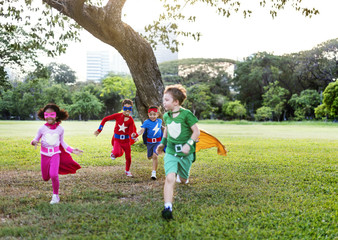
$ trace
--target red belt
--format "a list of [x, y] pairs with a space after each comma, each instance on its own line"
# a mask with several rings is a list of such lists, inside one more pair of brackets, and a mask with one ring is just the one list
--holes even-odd
[[43, 147], [41, 145], [41, 151], [45, 153], [53, 153], [61, 151], [60, 150], [58, 146], [54, 147], [47, 147], [49, 148]]
[[153, 143], [160, 142], [161, 141], [161, 137], [157, 138], [147, 138], [147, 142]]

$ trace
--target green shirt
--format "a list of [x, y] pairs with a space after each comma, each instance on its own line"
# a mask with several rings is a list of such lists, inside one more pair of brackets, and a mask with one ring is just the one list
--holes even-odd
[[[166, 112], [163, 117], [165, 123], [167, 127], [167, 144], [166, 153], [173, 154], [173, 155], [177, 154], [179, 156], [184, 156], [183, 152], [177, 152], [180, 148], [179, 146], [175, 148], [176, 145], [182, 144], [182, 146], [191, 138], [192, 132], [191, 127], [198, 122], [197, 117], [189, 110], [180, 107], [179, 115], [174, 118], [172, 116], [172, 112]], [[191, 146], [189, 154], [195, 152], [195, 146]]]

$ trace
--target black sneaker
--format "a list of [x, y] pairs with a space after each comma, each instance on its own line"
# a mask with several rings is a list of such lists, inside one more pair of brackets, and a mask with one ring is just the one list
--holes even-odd
[[165, 208], [162, 212], [162, 217], [167, 220], [173, 219], [172, 211], [171, 211], [169, 207], [167, 208]]

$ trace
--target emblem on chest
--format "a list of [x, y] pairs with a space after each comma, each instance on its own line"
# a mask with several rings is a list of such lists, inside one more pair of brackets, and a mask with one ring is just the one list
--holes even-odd
[[168, 130], [171, 137], [176, 139], [181, 133], [181, 123], [175, 123], [173, 120], [173, 122], [167, 125], [168, 126]]
[[44, 137], [46, 141], [49, 145], [55, 145], [57, 142], [59, 138], [59, 134], [55, 133], [51, 134], [52, 133], [46, 133]]

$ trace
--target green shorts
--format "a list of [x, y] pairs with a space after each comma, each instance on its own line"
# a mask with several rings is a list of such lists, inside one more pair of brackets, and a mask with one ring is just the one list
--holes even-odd
[[189, 177], [190, 170], [194, 157], [193, 153], [186, 156], [181, 157], [175, 156], [171, 154], [166, 153], [164, 157], [164, 165], [165, 173], [166, 177], [169, 173], [174, 173], [179, 174], [181, 178], [188, 179]]

